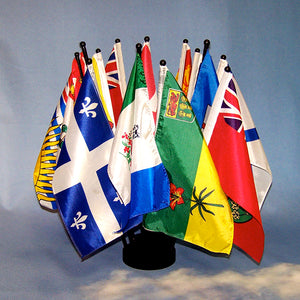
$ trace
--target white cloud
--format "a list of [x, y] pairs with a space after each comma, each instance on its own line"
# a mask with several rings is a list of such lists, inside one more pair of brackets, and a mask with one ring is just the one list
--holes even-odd
[[225, 271], [221, 273], [212, 275], [206, 275], [192, 269], [179, 269], [163, 275], [159, 275], [155, 277], [147, 276], [148, 272], [142, 272], [119, 270], [111, 272], [109, 278], [89, 285], [80, 287], [80, 291], [84, 299], [110, 299], [114, 300], [121, 299], [205, 299], [279, 299], [294, 299], [300, 296], [300, 265], [283, 263], [271, 267], [263, 268], [259, 268], [243, 273], [239, 273], [235, 271]]

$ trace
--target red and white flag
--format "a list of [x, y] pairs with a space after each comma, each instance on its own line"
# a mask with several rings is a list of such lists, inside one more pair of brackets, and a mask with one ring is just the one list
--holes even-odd
[[150, 42], [146, 39], [143, 46], [141, 56], [143, 64], [144, 72], [148, 91], [149, 99], [149, 103], [152, 110], [154, 121], [156, 124], [157, 106], [157, 96], [154, 76], [153, 69], [151, 54], [150, 47]]
[[105, 70], [107, 76], [107, 80], [114, 114], [114, 119], [117, 126], [118, 120], [121, 110], [126, 89], [126, 85], [125, 72], [122, 53], [120, 40], [117, 39], [115, 43], [106, 65]]
[[231, 72], [225, 72], [223, 76], [218, 89], [203, 133], [220, 178], [221, 185], [230, 202], [234, 221], [234, 244], [243, 250], [256, 261], [260, 262], [263, 254], [264, 246], [264, 234], [251, 166], [246, 142], [245, 131], [233, 76]]

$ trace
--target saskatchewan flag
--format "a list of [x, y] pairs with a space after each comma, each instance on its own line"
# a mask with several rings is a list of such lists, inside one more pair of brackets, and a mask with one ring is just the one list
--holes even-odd
[[157, 96], [161, 99], [161, 104], [156, 136], [156, 142], [163, 163], [168, 173], [170, 182], [170, 206], [162, 210], [144, 215], [144, 227], [149, 230], [160, 232], [202, 247], [211, 252], [230, 254], [233, 241], [233, 223], [231, 211], [227, 198], [220, 185], [219, 178], [207, 146], [189, 102], [173, 76], [168, 70], [166, 66], [160, 66], [160, 89]]

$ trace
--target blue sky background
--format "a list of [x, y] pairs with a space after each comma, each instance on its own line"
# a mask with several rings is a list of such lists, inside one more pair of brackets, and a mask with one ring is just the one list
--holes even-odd
[[[1, 0], [0, 21], [0, 135], [1, 139], [0, 224], [0, 299], [129, 299], [294, 299], [300, 296], [300, 283], [299, 162], [299, 78], [298, 74], [300, 42], [299, 37], [300, 6], [298, 1], [136, 1], [57, 1], [41, 1]], [[155, 271], [134, 270], [122, 262], [122, 243], [118, 242], [82, 263], [69, 241], [58, 216], [40, 209], [34, 193], [32, 176], [35, 163], [50, 119], [69, 74], [74, 52], [79, 50], [79, 42], [85, 39], [90, 55], [97, 47], [101, 48], [103, 57], [106, 62], [115, 39], [121, 38], [127, 81], [130, 74], [135, 54], [135, 43], [142, 42], [145, 35], [150, 36], [154, 74], [158, 80], [159, 61], [164, 57], [171, 72], [176, 73], [179, 63], [182, 41], [186, 37], [193, 52], [197, 46], [203, 51], [203, 42], [207, 37], [211, 42], [210, 52], [216, 67], [221, 54], [226, 54], [257, 128], [273, 173], [273, 184], [261, 212], [265, 235], [265, 252], [260, 266], [235, 247], [229, 258], [214, 257], [176, 242], [176, 262], [168, 268]]]

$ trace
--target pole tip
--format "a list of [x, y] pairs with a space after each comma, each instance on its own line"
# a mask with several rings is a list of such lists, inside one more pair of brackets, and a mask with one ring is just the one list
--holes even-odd
[[141, 43], [137, 43], [136, 46], [137, 54], [138, 52], [141, 56], [142, 44]]
[[196, 52], [200, 53], [200, 48], [195, 48], [195, 52]]
[[221, 55], [221, 59], [226, 60], [226, 56], [227, 55], [223, 54]]
[[86, 45], [85, 41], [81, 41], [80, 43], [80, 47], [85, 47]]
[[92, 64], [92, 58], [88, 58], [87, 63], [88, 65]]
[[95, 51], [96, 53], [100, 53], [101, 51], [100, 47], [99, 49], [98, 47]]
[[75, 52], [74, 55], [75, 57], [79, 57], [80, 53], [79, 55], [79, 52]]
[[223, 69], [227, 72], [231, 72], [231, 69], [229, 65], [227, 66]]
[[188, 43], [188, 39], [184, 39], [183, 42], [184, 43]]
[[145, 36], [144, 39], [145, 42], [149, 42], [150, 41], [150, 37], [149, 36]]
[[121, 42], [119, 38], [116, 38], [115, 41], [115, 43], [120, 43]]
[[204, 41], [204, 45], [207, 49], [210, 45], [210, 40], [206, 39]]
[[166, 60], [162, 59], [160, 62], [161, 67], [162, 66], [166, 66]]

